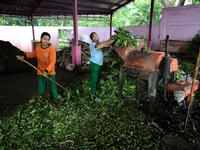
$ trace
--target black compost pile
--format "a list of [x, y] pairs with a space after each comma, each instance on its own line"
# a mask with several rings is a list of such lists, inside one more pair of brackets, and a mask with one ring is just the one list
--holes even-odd
[[188, 46], [186, 47], [186, 51], [183, 53], [177, 53], [173, 55], [178, 59], [179, 63], [179, 68], [184, 71], [187, 75], [193, 75], [194, 69], [199, 51], [200, 45], [200, 30], [192, 39]]
[[[32, 71], [33, 69], [33, 68], [23, 62], [20, 61], [16, 59], [16, 55], [24, 55], [24, 52], [19, 49], [11, 44], [10, 42], [6, 41], [1, 41], [0, 39], [0, 54], [1, 52], [0, 59], [0, 75], [12, 73], [16, 73]], [[27, 60], [34, 65], [37, 63], [35, 59], [33, 59]]]
[[186, 49], [185, 58], [186, 60], [191, 61], [194, 65], [196, 62], [196, 60], [198, 55], [200, 44], [200, 32], [199, 30], [198, 34], [195, 35], [190, 43]]
[[196, 63], [196, 60], [198, 55], [200, 44], [200, 31], [195, 35], [194, 36], [189, 44], [186, 48], [186, 51], [183, 53], [179, 53], [175, 55], [177, 55], [176, 58], [177, 56], [180, 60], [181, 61], [185, 61], [190, 62], [194, 64]]

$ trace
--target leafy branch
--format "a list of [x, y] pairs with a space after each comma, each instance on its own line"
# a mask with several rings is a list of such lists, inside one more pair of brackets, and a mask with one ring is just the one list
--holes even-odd
[[124, 28], [120, 27], [122, 28], [119, 28], [114, 31], [116, 35], [116, 36], [113, 37], [114, 42], [114, 46], [123, 48], [124, 47], [128, 46], [128, 44], [131, 48], [133, 46], [137, 47], [138, 45], [138, 39], [135, 37], [138, 35], [134, 35], [128, 31]]

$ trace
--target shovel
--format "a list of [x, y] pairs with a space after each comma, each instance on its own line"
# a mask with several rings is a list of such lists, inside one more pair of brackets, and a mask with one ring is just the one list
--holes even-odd
[[[52, 81], [52, 82], [56, 84], [60, 87], [67, 92], [70, 91], [64, 87], [49, 77], [48, 76], [44, 76], [47, 78]], [[19, 59], [24, 62], [38, 71], [42, 73], [40, 70], [27, 61], [23, 59]]]

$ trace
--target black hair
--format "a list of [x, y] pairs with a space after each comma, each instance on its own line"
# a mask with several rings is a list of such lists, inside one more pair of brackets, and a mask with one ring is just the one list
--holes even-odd
[[44, 32], [41, 34], [41, 38], [44, 36], [49, 36], [51, 40], [51, 36], [48, 32]]
[[90, 39], [93, 40], [92, 37], [93, 39], [93, 35], [97, 32], [92, 32], [90, 35]]

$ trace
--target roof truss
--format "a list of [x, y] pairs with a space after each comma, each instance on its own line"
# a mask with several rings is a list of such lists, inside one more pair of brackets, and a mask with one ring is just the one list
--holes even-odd
[[[68, 18], [73, 16], [73, 0], [1, 0], [0, 3], [0, 15], [5, 16], [25, 17], [29, 18], [33, 16], [34, 17], [38, 18], [39, 17], [47, 17], [47, 18], [55, 16], [58, 18], [68, 17]], [[109, 15], [113, 13], [120, 8], [131, 2], [134, 2], [134, 0], [77, 0], [78, 11], [78, 15], [79, 17], [84, 16], [91, 16], [89, 17], [96, 16], [102, 16]]]

